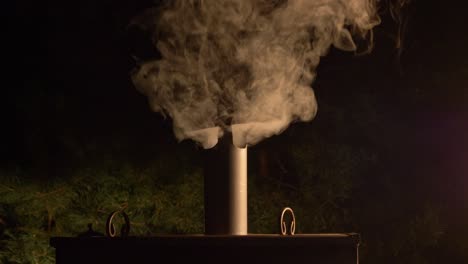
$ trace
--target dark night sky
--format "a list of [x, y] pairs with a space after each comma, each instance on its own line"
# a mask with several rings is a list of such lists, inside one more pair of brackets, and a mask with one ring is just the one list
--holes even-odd
[[[105, 155], [104, 150], [110, 150], [117, 156], [136, 160], [164, 154], [177, 154], [179, 145], [172, 134], [170, 121], [150, 111], [145, 97], [136, 91], [130, 80], [130, 72], [134, 66], [132, 55], [143, 57], [155, 56], [148, 37], [127, 26], [131, 18], [151, 5], [153, 1], [109, 0], [62, 1], [17, 1], [12, 12], [4, 11], [9, 21], [2, 41], [8, 46], [3, 49], [6, 59], [8, 85], [3, 84], [3, 107], [2, 166], [8, 169], [17, 166], [29, 167], [39, 164], [50, 171], [69, 166], [80, 154], [70, 154], [69, 148], [98, 149], [95, 155]], [[387, 121], [400, 130], [386, 131], [401, 142], [392, 153], [401, 170], [413, 170], [421, 176], [415, 179], [406, 179], [410, 188], [419, 188], [420, 183], [428, 181], [437, 186], [435, 195], [453, 205], [454, 210], [468, 210], [468, 168], [468, 26], [465, 9], [447, 1], [431, 1], [415, 0], [404, 10], [409, 19], [400, 58], [392, 40], [396, 23], [384, 15], [382, 24], [375, 31], [375, 49], [371, 54], [359, 57], [333, 50], [319, 65], [318, 76], [314, 85], [319, 106], [317, 122], [327, 119], [326, 112], [321, 112], [320, 104], [341, 105], [351, 108], [359, 102], [349, 101], [350, 95], [358, 93], [376, 94], [378, 101], [378, 112], [387, 117], [381, 121], [384, 128]], [[441, 177], [426, 179], [424, 173], [428, 170]], [[297, 125], [296, 130], [309, 129], [312, 125]], [[182, 147], [192, 146], [188, 143]]]

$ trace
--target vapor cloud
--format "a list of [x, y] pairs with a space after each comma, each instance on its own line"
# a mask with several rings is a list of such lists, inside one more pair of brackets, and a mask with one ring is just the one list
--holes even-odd
[[352, 52], [356, 47], [353, 37], [361, 37], [379, 23], [374, 0], [180, 0], [168, 1], [160, 13], [154, 19], [155, 44], [161, 55], [160, 59], [146, 62], [136, 69], [132, 77], [136, 87], [147, 96], [153, 110], [168, 116], [172, 119], [174, 133], [178, 140], [191, 139], [199, 143], [205, 148], [212, 148], [226, 132], [232, 133], [234, 144], [239, 147], [256, 144], [263, 139], [282, 133], [292, 122], [312, 120], [317, 112], [317, 105], [312, 86], [316, 69], [322, 56], [326, 55], [331, 46]]

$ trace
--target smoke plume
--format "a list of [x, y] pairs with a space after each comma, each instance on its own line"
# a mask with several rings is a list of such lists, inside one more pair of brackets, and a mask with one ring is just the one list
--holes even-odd
[[232, 133], [233, 143], [239, 147], [256, 144], [263, 139], [281, 133], [294, 121], [312, 121], [317, 111], [317, 104], [311, 85], [315, 77], [315, 70], [319, 63], [320, 57], [325, 55], [331, 46], [348, 51], [357, 49], [353, 37], [365, 37], [366, 33], [379, 23], [374, 0], [176, 0], [167, 2], [161, 12], [153, 18], [155, 27], [154, 34], [155, 44], [161, 55], [161, 59], [145, 62], [133, 74], [134, 85], [148, 97], [153, 110], [171, 118], [175, 135], [179, 140], [192, 139], [206, 148], [214, 147], [226, 131]]

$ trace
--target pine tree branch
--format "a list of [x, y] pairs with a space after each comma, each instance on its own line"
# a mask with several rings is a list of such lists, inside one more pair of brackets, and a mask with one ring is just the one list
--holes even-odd
[[44, 193], [40, 192], [36, 192], [36, 197], [39, 198], [43, 198], [47, 196], [49, 196], [55, 194], [64, 192], [66, 188], [65, 187], [61, 187], [59, 188], [49, 192]]
[[1, 186], [0, 190], [5, 189], [7, 191], [13, 192], [14, 190], [14, 189], [3, 184], [0, 184], [0, 188]]

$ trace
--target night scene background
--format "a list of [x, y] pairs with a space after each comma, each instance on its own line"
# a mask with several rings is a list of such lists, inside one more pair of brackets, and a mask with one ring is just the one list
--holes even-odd
[[[264, 140], [249, 149], [249, 233], [277, 233], [277, 217], [283, 207], [292, 206], [298, 219], [296, 233], [356, 232], [361, 234], [360, 254], [362, 263], [468, 263], [468, 25], [463, 4], [453, 1], [379, 1], [379, 11], [382, 21], [373, 31], [374, 45], [370, 53], [360, 55], [331, 48], [328, 54], [321, 59], [313, 86], [319, 110], [313, 121], [293, 123], [281, 134]], [[5, 78], [3, 83], [0, 176], [0, 263], [54, 263], [54, 251], [49, 245], [49, 238], [55, 236], [75, 236], [87, 230], [87, 224], [92, 223], [95, 231], [103, 232], [107, 214], [124, 207], [132, 222], [131, 236], [149, 236], [162, 233], [181, 234], [203, 233], [203, 149], [191, 140], [177, 141], [173, 134], [171, 120], [151, 111], [146, 97], [134, 88], [130, 74], [140, 60], [158, 57], [149, 33], [129, 23], [139, 14], [158, 3], [150, 0], [111, 0], [51, 1], [19, 1], [1, 11], [7, 22], [3, 32]]]

